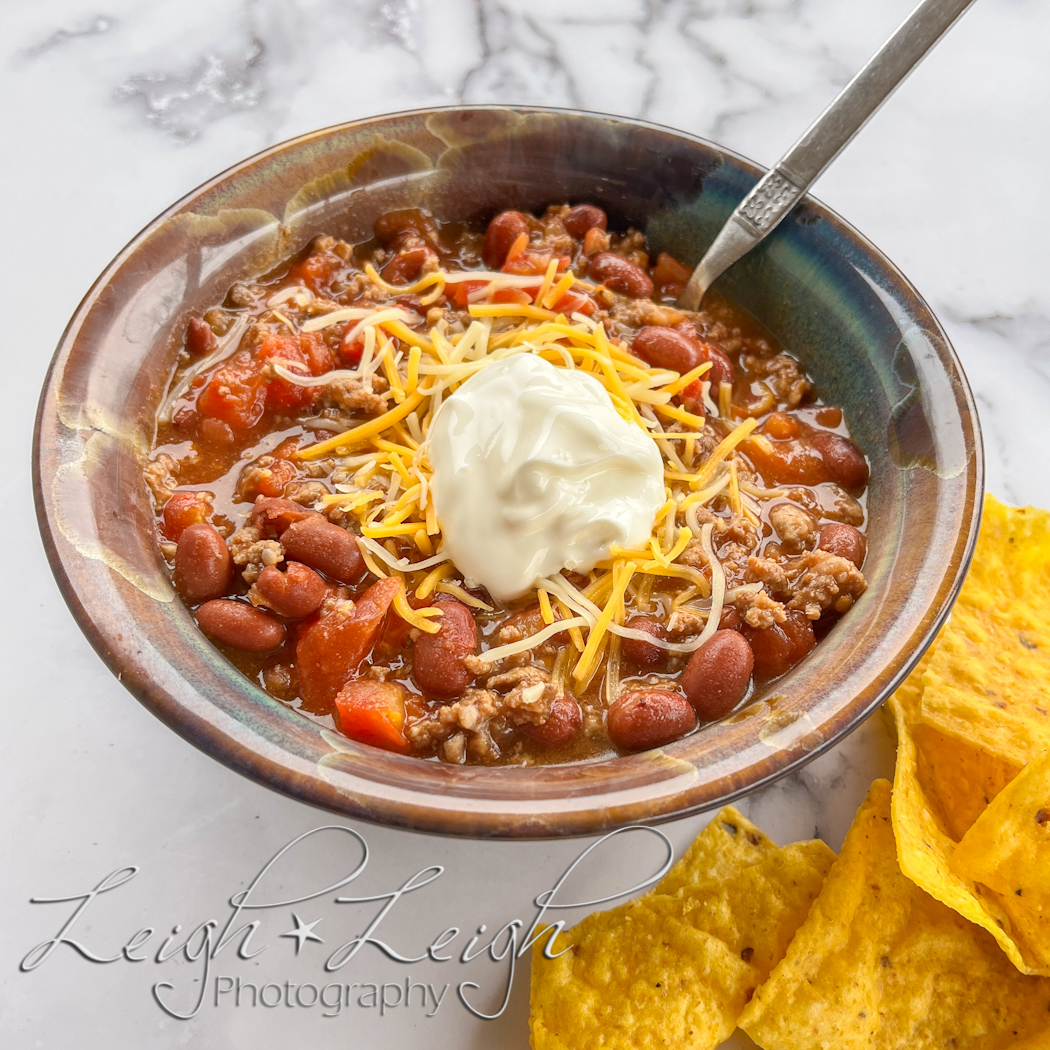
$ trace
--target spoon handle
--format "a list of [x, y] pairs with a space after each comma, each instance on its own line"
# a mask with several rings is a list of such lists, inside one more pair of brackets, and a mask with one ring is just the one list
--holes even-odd
[[795, 206], [817, 178], [866, 123], [900, 83], [971, 4], [974, 0], [922, 0], [891, 36], [772, 169], [765, 174], [733, 212], [694, 271], [677, 303], [680, 308], [694, 310], [716, 278], [771, 232]]

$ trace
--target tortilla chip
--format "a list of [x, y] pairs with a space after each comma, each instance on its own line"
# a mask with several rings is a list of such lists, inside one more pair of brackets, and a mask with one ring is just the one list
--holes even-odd
[[1027, 955], [1043, 973], [1050, 974], [1050, 757], [1049, 753], [1029, 763], [1013, 782], [1001, 792], [967, 832], [949, 859], [950, 869], [995, 896], [996, 902], [1009, 921], [1007, 928], [1012, 938], [1021, 944]]
[[[734, 877], [744, 867], [778, 855], [783, 851], [756, 826], [732, 807], [725, 807], [707, 826], [688, 848], [679, 860], [653, 889], [651, 893], [673, 895], [686, 886], [695, 886], [701, 883], [719, 884]], [[787, 847], [801, 849], [816, 865], [826, 871], [836, 854], [821, 840], [810, 840]]]
[[569, 949], [552, 961], [543, 956], [544, 937], [533, 949], [530, 1027], [533, 1050], [574, 1050], [672, 1047], [676, 1050], [711, 1050], [728, 1037], [748, 999], [782, 955], [820, 889], [835, 854], [822, 843], [799, 843], [781, 850], [730, 806], [719, 813], [655, 890], [618, 908], [593, 914], [557, 938], [551, 953]]
[[946, 629], [942, 632], [923, 678], [920, 720], [1019, 767], [1050, 748], [1050, 696], [1046, 693], [1050, 674], [1050, 512], [1031, 508], [1008, 508], [986, 494], [982, 524], [973, 562]]
[[996, 897], [952, 869], [949, 860], [967, 829], [1019, 770], [916, 721], [919, 703], [915, 681], [921, 681], [921, 665], [888, 702], [897, 724], [898, 748], [891, 810], [899, 865], [903, 874], [936, 899], [989, 932], [1018, 969], [1026, 973], [1041, 972], [1040, 962], [1008, 932], [1007, 918]]
[[1050, 1045], [1050, 979], [1021, 976], [986, 933], [915, 886], [898, 868], [890, 811], [890, 784], [880, 779], [873, 784], [848, 833], [843, 848], [807, 918], [768, 981], [758, 989], [740, 1019], [740, 1026], [765, 1050], [923, 1050], [950, 1046], [955, 1050], [1029, 1050]]
[[646, 1047], [710, 1050], [727, 1038], [748, 998], [761, 979], [756, 970], [712, 936], [651, 909], [644, 898], [606, 912], [595, 914], [557, 938], [551, 954], [565, 951], [552, 961], [544, 958], [538, 942], [533, 955], [530, 1028], [532, 1050], [581, 1050]]

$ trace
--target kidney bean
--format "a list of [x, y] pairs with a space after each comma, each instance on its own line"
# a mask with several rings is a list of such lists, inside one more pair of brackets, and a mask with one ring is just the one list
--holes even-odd
[[[632, 638], [622, 637], [620, 641], [621, 653], [625, 660], [638, 667], [655, 668], [667, 663], [668, 652], [653, 644]], [[625, 625], [631, 628], [642, 631], [662, 640], [666, 636], [663, 626], [655, 620], [644, 617], [635, 617]]]
[[755, 658], [750, 646], [741, 633], [731, 630], [718, 630], [698, 649], [693, 653], [681, 677], [681, 687], [700, 718], [709, 721], [720, 718], [733, 709], [746, 694], [754, 666]]
[[607, 727], [611, 738], [618, 747], [630, 751], [641, 751], [661, 746], [679, 738], [692, 730], [696, 724], [696, 713], [687, 699], [679, 693], [667, 689], [643, 688], [625, 693], [612, 704], [607, 713]]
[[732, 606], [724, 606], [719, 621], [719, 630], [725, 630], [740, 631], [743, 626], [743, 621], [736, 609]]
[[536, 725], [527, 723], [519, 728], [523, 734], [551, 748], [559, 748], [568, 745], [576, 736], [582, 724], [582, 712], [577, 702], [566, 696], [559, 696], [554, 700], [547, 718], [543, 723]]
[[647, 274], [638, 266], [623, 257], [610, 252], [601, 252], [591, 258], [588, 269], [588, 278], [603, 284], [610, 289], [632, 298], [649, 298], [653, 292], [653, 283]]
[[812, 622], [799, 611], [788, 611], [786, 623], [775, 624], [765, 629], [758, 629], [745, 625], [742, 633], [750, 644], [754, 655], [754, 671], [765, 678], [775, 678], [785, 673], [814, 647], [816, 640]]
[[722, 349], [715, 344], [702, 341], [701, 345], [702, 360], [712, 362], [712, 368], [703, 377], [711, 382], [713, 390], [717, 391], [719, 384], [723, 382], [732, 383], [735, 376], [734, 366]]
[[578, 239], [584, 238], [588, 231], [595, 228], [604, 231], [607, 226], [607, 216], [603, 210], [593, 205], [582, 204], [572, 207], [564, 219], [564, 225], [568, 233]]
[[474, 674], [463, 664], [463, 657], [474, 653], [477, 645], [477, 628], [469, 608], [456, 600], [442, 601], [438, 605], [443, 614], [440, 620], [440, 630], [435, 634], [421, 634], [414, 643], [412, 676], [417, 686], [430, 696], [440, 699], [452, 699], [461, 695], [474, 679]]
[[437, 254], [429, 246], [420, 244], [400, 249], [382, 271], [382, 277], [388, 282], [395, 285], [408, 284], [418, 279], [426, 263], [431, 259], [437, 259]]
[[354, 537], [346, 530], [328, 521], [320, 515], [314, 515], [291, 523], [281, 534], [280, 539], [288, 559], [301, 562], [333, 579], [347, 583], [353, 583], [363, 574], [364, 563]]
[[226, 595], [233, 578], [234, 565], [227, 545], [222, 535], [210, 524], [202, 523], [188, 526], [182, 533], [179, 539], [174, 562], [173, 578], [177, 591], [186, 602], [193, 605]]
[[225, 446], [232, 445], [236, 439], [233, 431], [227, 423], [213, 417], [205, 417], [199, 423], [199, 435], [203, 443], [212, 445]]
[[295, 522], [323, 517], [316, 512], [305, 508], [301, 505], [285, 498], [260, 496], [256, 499], [250, 518], [250, 524], [261, 531], [266, 536], [279, 538], [288, 527]]
[[275, 566], [268, 566], [263, 569], [255, 585], [266, 605], [280, 616], [290, 619], [301, 619], [316, 611], [324, 600], [328, 586], [320, 575], [304, 565], [294, 561], [288, 562], [284, 573]]
[[419, 209], [402, 209], [385, 213], [377, 219], [374, 226], [376, 237], [384, 247], [400, 247], [408, 240], [415, 238], [426, 240], [431, 239], [436, 233], [436, 225], [433, 218]]
[[826, 431], [817, 430], [812, 433], [810, 439], [813, 446], [820, 453], [830, 477], [846, 489], [859, 490], [866, 484], [868, 477], [868, 466], [861, 452], [848, 438]]
[[366, 679], [357, 679], [346, 683], [335, 698], [337, 721], [341, 732], [356, 741], [396, 752], [406, 751], [410, 748], [403, 731], [406, 711], [407, 690], [397, 682]]
[[668, 369], [684, 374], [701, 364], [704, 359], [701, 355], [698, 344], [686, 334], [673, 328], [661, 326], [648, 326], [639, 330], [632, 342], [631, 349], [633, 353], [655, 367]]
[[855, 527], [847, 524], [833, 523], [825, 526], [821, 529], [818, 548], [834, 555], [848, 559], [860, 569], [866, 554], [866, 539]]
[[186, 347], [189, 353], [196, 357], [203, 356], [217, 344], [212, 328], [201, 318], [194, 317], [188, 322], [186, 338]]
[[483, 240], [482, 255], [485, 265], [491, 270], [497, 270], [505, 263], [509, 250], [520, 235], [529, 233], [529, 226], [526, 216], [520, 212], [511, 210], [500, 213], [490, 221]]
[[269, 614], [246, 603], [226, 598], [207, 601], [197, 610], [197, 622], [202, 631], [214, 640], [234, 648], [249, 652], [266, 652], [278, 648], [285, 640], [286, 628]]

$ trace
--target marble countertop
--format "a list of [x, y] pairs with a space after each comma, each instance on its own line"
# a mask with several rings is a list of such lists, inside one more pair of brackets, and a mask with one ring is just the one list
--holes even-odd
[[[336, 973], [325, 974], [322, 961], [361, 934], [385, 902], [333, 905], [331, 895], [276, 908], [344, 879], [360, 858], [360, 844], [344, 832], [320, 832], [286, 853], [266, 875], [256, 958], [241, 962], [232, 946], [213, 961], [200, 1010], [185, 1022], [159, 1008], [152, 988], [174, 1013], [189, 1012], [205, 977], [200, 959], [90, 964], [66, 943], [31, 973], [18, 972], [20, 959], [60, 930], [80, 901], [30, 904], [29, 899], [81, 896], [123, 866], [138, 866], [134, 878], [97, 896], [67, 935], [98, 956], [114, 956], [142, 926], [159, 930], [138, 954], [152, 953], [176, 923], [175, 949], [208, 918], [226, 922], [230, 903], [277, 851], [301, 834], [334, 822], [360, 833], [371, 851], [367, 869], [343, 894], [361, 897], [391, 893], [417, 872], [441, 865], [437, 880], [396, 900], [373, 937], [404, 956], [419, 955], [446, 926], [466, 930], [446, 953], [457, 954], [478, 924], [491, 934], [515, 917], [531, 922], [534, 896], [548, 888], [589, 843], [479, 843], [432, 838], [334, 819], [248, 782], [188, 746], [131, 699], [93, 653], [68, 614], [47, 567], [32, 512], [30, 438], [37, 394], [62, 327], [97, 274], [129, 238], [170, 202], [239, 158], [308, 129], [384, 111], [464, 101], [573, 106], [638, 116], [707, 136], [763, 163], [772, 163], [906, 14], [913, 0], [860, 4], [837, 0], [324, 0], [45, 0], [0, 8], [0, 98], [4, 100], [2, 190], [8, 204], [2, 286], [10, 292], [4, 326], [5, 380], [1, 386], [7, 550], [3, 571], [5, 710], [0, 777], [4, 816], [0, 824], [0, 1043], [21, 1047], [232, 1047], [335, 1046], [527, 1047], [528, 981], [521, 967], [499, 1019], [483, 1021], [458, 996], [485, 1014], [499, 1010], [508, 976], [507, 959], [398, 964], [372, 942]], [[989, 489], [1008, 501], [1050, 506], [1050, 466], [1035, 452], [1050, 400], [1050, 284], [1046, 259], [1050, 203], [1044, 184], [1050, 152], [1050, 8], [1036, 0], [980, 0], [817, 185], [816, 194], [877, 243], [917, 285], [942, 320], [972, 382], [984, 427]], [[892, 773], [893, 746], [878, 715], [832, 751], [739, 806], [780, 842], [818, 834], [837, 847], [872, 777]], [[640, 832], [635, 841], [613, 839], [578, 867], [560, 900], [587, 900], [629, 887], [658, 866], [659, 840]], [[397, 1005], [311, 1006], [309, 985], [372, 983], [403, 991], [405, 979], [434, 985]], [[279, 989], [277, 1007], [215, 996], [218, 975]], [[704, 825], [697, 817], [662, 829], [678, 849]], [[322, 941], [287, 939], [294, 910]]]

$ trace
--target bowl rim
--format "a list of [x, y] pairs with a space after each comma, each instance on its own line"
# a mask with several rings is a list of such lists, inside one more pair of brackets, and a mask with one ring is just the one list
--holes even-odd
[[[48, 562], [64, 599], [78, 626], [107, 667], [143, 706], [190, 743], [224, 765], [266, 787], [317, 808], [377, 824], [425, 833], [473, 838], [544, 839], [598, 834], [630, 824], [654, 825], [712, 810], [766, 787], [825, 753], [862, 724], [896, 689], [916, 665], [951, 612], [972, 560], [982, 513], [985, 468], [982, 433], [976, 403], [962, 365], [937, 316], [919, 291], [882, 251], [839, 214], [809, 193], [804, 201], [856, 243], [928, 313], [951, 365], [974, 441], [963, 470], [970, 482], [962, 514], [969, 520], [956, 536], [950, 565], [953, 576], [935, 613], [924, 620], [897, 652], [910, 651], [895, 674], [864, 704], [856, 708], [856, 698], [820, 725], [837, 724], [817, 745], [715, 798], [687, 801], [688, 789], [663, 797], [659, 810], [625, 820], [612, 815], [619, 811], [601, 805], [602, 793], [587, 797], [590, 805], [558, 814], [558, 826], [538, 829], [529, 819], [528, 804], [519, 802], [500, 813], [497, 799], [491, 811], [457, 813], [384, 798], [381, 804], [366, 807], [344, 791], [334, 805], [332, 791], [307, 790], [300, 774], [246, 748], [216, 724], [192, 715], [160, 687], [151, 688], [147, 675], [126, 675], [127, 666], [136, 663], [133, 647], [116, 648], [82, 601], [75, 582], [78, 556], [64, 559], [49, 514], [51, 498], [41, 472], [41, 453], [48, 422], [46, 404], [54, 391], [57, 369], [102, 289], [145, 241], [185, 206], [233, 176], [283, 152], [338, 133], [395, 119], [467, 112], [554, 115], [603, 120], [671, 135], [734, 161], [759, 178], [768, 170], [753, 160], [704, 137], [643, 119], [578, 108], [523, 105], [478, 104], [413, 108], [372, 115], [311, 130], [272, 145], [234, 163], [186, 193], [139, 230], [108, 263], [83, 296], [63, 330], [45, 375], [36, 411], [32, 443], [32, 484], [38, 525]], [[535, 808], [546, 812], [555, 799], [538, 799]], [[503, 766], [479, 774], [499, 776]]]

